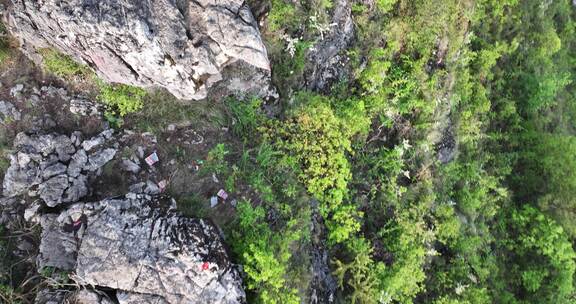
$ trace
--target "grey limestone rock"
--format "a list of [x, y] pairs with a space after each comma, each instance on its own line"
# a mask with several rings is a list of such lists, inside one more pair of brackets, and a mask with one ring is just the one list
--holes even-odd
[[113, 159], [116, 153], [116, 149], [111, 148], [107, 148], [107, 149], [93, 153], [88, 157], [88, 163], [84, 168], [87, 170], [91, 171], [95, 171], [102, 167], [103, 166], [108, 162]]
[[100, 202], [102, 209], [87, 217], [87, 226], [79, 247], [76, 274], [84, 284], [107, 287], [134, 293], [159, 296], [169, 303], [243, 303], [245, 297], [238, 272], [229, 261], [216, 227], [202, 220], [185, 218], [175, 211], [173, 200], [159, 199], [148, 200], [145, 195], [136, 195], [136, 198], [113, 199]]
[[49, 179], [41, 184], [40, 183], [39, 190], [39, 195], [49, 207], [54, 207], [62, 203], [62, 196], [64, 195], [64, 191], [68, 188], [68, 176], [64, 175], [59, 175]]
[[[74, 272], [79, 285], [104, 287], [115, 292], [119, 303], [128, 304], [212, 303], [217, 304], [246, 303], [240, 275], [236, 267], [230, 263], [217, 228], [204, 220], [187, 218], [176, 212], [174, 200], [164, 197], [152, 197], [145, 194], [130, 193], [125, 196], [92, 203], [76, 203], [56, 214], [46, 214], [41, 217], [42, 234], [40, 250], [37, 262], [40, 269], [47, 266]], [[106, 303], [94, 298], [94, 303]], [[95, 295], [85, 295], [89, 298]]]
[[55, 164], [50, 166], [43, 170], [42, 175], [43, 179], [48, 179], [52, 177], [66, 172], [67, 170], [67, 166], [61, 163], [57, 163]]
[[45, 267], [54, 267], [63, 270], [70, 271], [74, 270], [76, 263], [77, 248], [78, 244], [74, 234], [64, 231], [63, 224], [58, 219], [58, 215], [54, 214], [46, 214], [41, 217], [40, 223], [42, 228], [41, 242], [37, 259], [37, 265], [40, 272]]
[[126, 171], [136, 174], [141, 170], [141, 168], [138, 164], [133, 161], [128, 159], [124, 159], [123, 161], [122, 159], [122, 169], [124, 169]]
[[67, 299], [68, 303], [81, 304], [113, 304], [114, 302], [109, 299], [103, 292], [97, 292], [90, 290], [86, 289], [82, 289], [75, 292], [70, 295]]
[[23, 51], [33, 58], [39, 59], [34, 50], [39, 48], [52, 47], [95, 69], [99, 76], [112, 83], [121, 83], [143, 87], [157, 86], [165, 88], [178, 98], [187, 99], [200, 99], [205, 98], [211, 86], [222, 79], [223, 71], [241, 61], [254, 68], [249, 74], [269, 74], [270, 68], [266, 50], [255, 22], [249, 8], [243, 0], [194, 1], [190, 0], [121, 0], [117, 1], [53, 0], [38, 1], [24, 0], [13, 0], [13, 7], [9, 14], [9, 28], [13, 35], [20, 38]]
[[351, 11], [351, 1], [347, 0], [337, 0], [333, 2], [335, 7], [330, 19], [329, 32], [307, 53], [307, 60], [308, 64], [305, 72], [306, 84], [308, 89], [323, 91], [328, 90], [334, 84], [346, 78], [350, 70], [346, 66], [348, 60], [343, 51], [348, 48], [354, 36], [354, 26]]
[[88, 157], [85, 150], [81, 149], [80, 149], [73, 155], [67, 169], [67, 174], [72, 177], [75, 177], [79, 175], [88, 161]]
[[119, 304], [168, 304], [168, 302], [163, 298], [159, 296], [144, 294], [125, 292], [121, 291], [117, 293], [117, 297]]
[[3, 101], [0, 101], [0, 123], [8, 123], [13, 121], [17, 121], [21, 119], [21, 114], [19, 110], [11, 103]]
[[[88, 183], [88, 175], [98, 170], [113, 158], [117, 149], [101, 147], [112, 141], [112, 131], [105, 131], [97, 136], [98, 146], [90, 146], [91, 152], [90, 157], [82, 147], [77, 150], [74, 143], [78, 141], [80, 134], [74, 134], [70, 137], [56, 134], [30, 135], [23, 133], [18, 134], [14, 142], [14, 147], [17, 152], [11, 156], [11, 166], [7, 169], [3, 183], [3, 196], [12, 197], [27, 194], [32, 197], [39, 196], [50, 207], [54, 207], [62, 203], [73, 203], [89, 194]], [[93, 138], [83, 142], [93, 142]]]

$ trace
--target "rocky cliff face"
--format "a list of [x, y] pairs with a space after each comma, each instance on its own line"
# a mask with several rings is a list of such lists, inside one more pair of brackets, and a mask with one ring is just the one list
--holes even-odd
[[21, 133], [16, 136], [11, 163], [4, 180], [4, 196], [0, 201], [3, 206], [4, 217], [10, 217], [5, 211], [25, 207], [24, 220], [39, 223], [42, 230], [40, 247], [36, 262], [38, 271], [50, 269], [65, 273], [81, 289], [71, 288], [58, 290], [49, 288], [38, 294], [36, 303], [113, 303], [114, 299], [121, 303], [245, 303], [245, 297], [239, 272], [229, 261], [220, 236], [216, 227], [200, 219], [192, 219], [181, 216], [176, 210], [175, 200], [159, 196], [160, 189], [154, 184], [140, 183], [131, 187], [131, 192], [123, 196], [90, 203], [79, 202], [91, 192], [89, 181], [96, 177], [104, 165], [115, 157], [118, 143], [114, 138], [112, 130], [108, 129], [94, 137], [83, 140], [81, 133], [75, 133], [70, 136], [56, 134], [30, 135]]
[[[75, 281], [82, 286], [95, 286], [112, 289], [119, 303], [243, 303], [245, 297], [238, 271], [229, 262], [216, 227], [202, 220], [182, 217], [175, 210], [174, 201], [167, 198], [154, 198], [147, 194], [130, 193], [124, 197], [109, 199], [94, 203], [75, 204], [57, 215], [47, 214], [41, 217], [43, 232], [38, 263], [39, 269], [48, 266], [74, 272]], [[63, 297], [77, 297], [76, 293], [71, 292]]]
[[[33, 253], [37, 271], [49, 279], [45, 281], [44, 288], [37, 293], [35, 303], [42, 304], [77, 303], [83, 304], [140, 303], [168, 304], [175, 303], [213, 303], [222, 304], [245, 303], [245, 296], [239, 270], [230, 262], [217, 227], [203, 220], [188, 218], [177, 213], [174, 199], [160, 195], [161, 189], [152, 181], [133, 183], [126, 195], [100, 200], [92, 187], [101, 181], [105, 166], [120, 165], [125, 170], [127, 160], [120, 162], [124, 145], [123, 138], [108, 127], [93, 136], [86, 136], [80, 131], [64, 134], [56, 133], [54, 125], [34, 124], [38, 130], [15, 134], [10, 164], [5, 174], [0, 201], [0, 223], [13, 230], [11, 223], [36, 223], [41, 229], [38, 251], [28, 238], [17, 238], [17, 250]], [[3, 100], [6, 121], [36, 121], [35, 114], [21, 111], [19, 100], [32, 100], [35, 95], [39, 105], [53, 97], [64, 100], [61, 109], [85, 120], [93, 115], [100, 115], [98, 107], [88, 100], [51, 87], [33, 90], [43, 94], [30, 93], [22, 86], [11, 88], [11, 95], [18, 96], [13, 103]], [[143, 171], [136, 163], [131, 163], [130, 171]]]
[[[257, 95], [267, 95], [270, 66], [266, 51], [253, 17], [245, 2], [238, 0], [199, 1], [177, 0], [111, 0], [97, 1], [75, 0], [48, 0], [44, 1], [12, 0], [13, 6], [9, 12], [9, 26], [12, 33], [20, 39], [22, 48], [30, 57], [38, 59], [35, 50], [48, 47], [56, 49], [95, 69], [98, 74], [107, 81], [145, 87], [153, 86], [164, 87], [178, 98], [187, 99], [201, 99], [207, 96], [209, 88], [226, 76], [234, 89], [238, 87]], [[231, 76], [225, 71], [228, 67], [233, 69], [241, 67], [240, 71]]]

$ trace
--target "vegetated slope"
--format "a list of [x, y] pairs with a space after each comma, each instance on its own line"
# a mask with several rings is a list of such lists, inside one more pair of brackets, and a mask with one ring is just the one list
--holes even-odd
[[[576, 193], [574, 121], [575, 7], [571, 1], [415, 0], [388, 0], [351, 2], [326, 0], [294, 2], [273, 0], [268, 3], [251, 3], [267, 45], [274, 80], [282, 98], [272, 106], [259, 100], [217, 100], [212, 115], [218, 119], [203, 122], [208, 128], [227, 128], [235, 138], [226, 137], [203, 157], [201, 174], [214, 175], [228, 192], [240, 199], [233, 214], [197, 207], [208, 204], [208, 198], [194, 196], [186, 207], [190, 214], [215, 218], [223, 227], [235, 261], [243, 265], [249, 303], [567, 303], [574, 301], [574, 198]], [[145, 106], [159, 104], [147, 98], [142, 112], [127, 115], [125, 128], [144, 126], [155, 132], [156, 121], [187, 119], [185, 107], [179, 105], [166, 112], [155, 112]], [[341, 34], [347, 15], [334, 21], [333, 11], [348, 11], [353, 21], [353, 35], [334, 42], [341, 49], [322, 70], [310, 62], [336, 31]], [[318, 74], [326, 78], [321, 87], [309, 84]], [[184, 152], [183, 162], [199, 161]], [[338, 73], [315, 73], [332, 69]]]
[[[573, 231], [571, 202], [574, 194], [572, 156], [574, 152], [573, 128], [574, 76], [574, 5], [569, 1], [546, 2], [530, 1], [383, 1], [351, 3], [356, 38], [342, 53], [349, 59], [340, 68], [351, 71], [323, 92], [303, 91], [301, 83], [306, 77], [306, 52], [314, 52], [324, 37], [322, 24], [330, 31], [330, 10], [339, 2], [323, 1], [309, 5], [272, 1], [266, 34], [270, 48], [274, 74], [283, 94], [285, 108], [283, 121], [269, 120], [254, 107], [234, 104], [238, 134], [251, 134], [243, 159], [252, 159], [263, 172], [252, 170], [246, 180], [266, 198], [253, 213], [240, 212], [239, 222], [268, 223], [260, 228], [268, 232], [240, 235], [232, 242], [240, 261], [252, 269], [248, 278], [255, 301], [266, 303], [295, 303], [308, 297], [319, 302], [394, 303], [564, 303], [573, 300], [574, 252], [572, 246]], [[327, 259], [339, 291], [322, 299], [320, 287], [314, 272], [310, 291], [302, 287], [301, 253], [295, 246], [311, 246], [313, 251], [320, 237], [313, 228], [310, 241], [297, 223], [307, 223], [309, 214], [297, 200], [292, 183], [300, 185], [313, 202], [310, 211], [321, 214], [327, 229], [324, 243], [329, 250]], [[262, 137], [256, 141], [252, 135], [258, 128]], [[244, 231], [252, 226], [240, 224]]]

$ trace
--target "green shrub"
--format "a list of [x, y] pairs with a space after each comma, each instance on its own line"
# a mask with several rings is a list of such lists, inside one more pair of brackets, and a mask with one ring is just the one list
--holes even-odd
[[90, 70], [85, 66], [80, 64], [75, 61], [69, 56], [61, 53], [53, 49], [45, 48], [38, 51], [42, 55], [45, 69], [49, 72], [57, 76], [64, 78], [70, 78], [76, 76], [85, 76], [90, 74]]
[[327, 225], [331, 231], [329, 238], [331, 242], [339, 243], [343, 241], [360, 228], [357, 218], [359, 215], [353, 206], [344, 206], [343, 203], [347, 194], [348, 182], [351, 178], [350, 167], [346, 156], [351, 150], [350, 134], [345, 133], [345, 128], [342, 121], [336, 116], [326, 100], [319, 96], [310, 96], [303, 93], [299, 96], [303, 105], [294, 111], [287, 120], [281, 123], [273, 123], [265, 132], [265, 138], [274, 145], [275, 149], [284, 153], [287, 158], [294, 158], [300, 166], [301, 170], [299, 177], [306, 186], [308, 192], [321, 202], [320, 211], [327, 221]]
[[383, 13], [387, 13], [391, 11], [394, 7], [394, 5], [399, 1], [397, 0], [377, 0], [376, 3], [377, 8]]
[[261, 206], [253, 207], [248, 201], [242, 201], [237, 205], [238, 219], [238, 224], [232, 235], [232, 246], [234, 251], [238, 255], [247, 275], [247, 289], [256, 293], [255, 303], [272, 304], [298, 304], [301, 300], [296, 289], [288, 287], [296, 282], [287, 281], [287, 274], [289, 270], [289, 261], [292, 255], [289, 245], [301, 238], [303, 232], [293, 229], [295, 222], [289, 223], [283, 231], [277, 232], [271, 230], [265, 219], [265, 210]]
[[274, 31], [278, 31], [284, 28], [292, 29], [297, 26], [298, 22], [298, 17], [297, 10], [295, 6], [287, 1], [283, 0], [271, 0], [271, 6], [270, 11], [268, 15], [268, 26], [269, 30]]
[[231, 112], [233, 121], [232, 124], [232, 130], [236, 135], [241, 137], [245, 140], [254, 140], [254, 136], [258, 133], [258, 127], [267, 119], [261, 111], [262, 100], [253, 97], [249, 102], [245, 102], [236, 100], [229, 100], [227, 104], [229, 109]]
[[106, 84], [102, 82], [99, 84], [100, 88], [100, 92], [98, 99], [106, 105], [108, 106], [108, 111], [118, 114], [122, 117], [130, 113], [136, 112], [142, 109], [143, 105], [143, 100], [147, 93], [143, 89], [123, 84]]
[[214, 173], [218, 175], [222, 175], [223, 174], [228, 173], [228, 164], [225, 160], [225, 157], [229, 152], [225, 145], [226, 144], [219, 143], [211, 149], [208, 153], [205, 163], [203, 164], [202, 171], [204, 173]]
[[8, 38], [8, 34], [6, 29], [4, 25], [0, 21], [0, 64], [1, 64], [10, 57], [11, 52], [10, 48], [10, 44]]
[[574, 291], [573, 279], [576, 269], [576, 254], [569, 239], [562, 228], [547, 216], [528, 204], [519, 210], [512, 210], [501, 218], [500, 232], [502, 236], [498, 242], [499, 247], [508, 254], [502, 256], [502, 274], [506, 279], [505, 289], [519, 299], [527, 297], [535, 299], [540, 303], [569, 303]]

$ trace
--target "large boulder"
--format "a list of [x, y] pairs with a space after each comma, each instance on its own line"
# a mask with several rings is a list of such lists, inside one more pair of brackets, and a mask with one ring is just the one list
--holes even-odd
[[215, 1], [197, 0], [103, 0], [97, 1], [75, 0], [12, 0], [13, 5], [8, 15], [9, 27], [13, 35], [20, 38], [23, 51], [31, 57], [38, 59], [35, 49], [44, 48], [54, 48], [95, 69], [99, 76], [110, 82], [127, 84], [144, 87], [155, 86], [163, 87], [180, 99], [201, 99], [207, 96], [207, 89], [222, 79], [224, 69], [238, 62], [246, 64], [254, 69], [242, 73], [238, 78], [255, 79], [253, 74], [269, 74], [270, 67], [266, 51], [256, 24], [248, 6], [241, 0], [221, 0]]
[[42, 223], [44, 230], [41, 241], [39, 267], [51, 266], [74, 272], [79, 285], [105, 287], [108, 291], [113, 290], [120, 303], [245, 303], [245, 295], [238, 270], [230, 263], [217, 228], [204, 220], [187, 218], [176, 212], [174, 200], [142, 194], [130, 193], [124, 197], [109, 199], [94, 203], [78, 203], [61, 212], [58, 216], [44, 215]]

